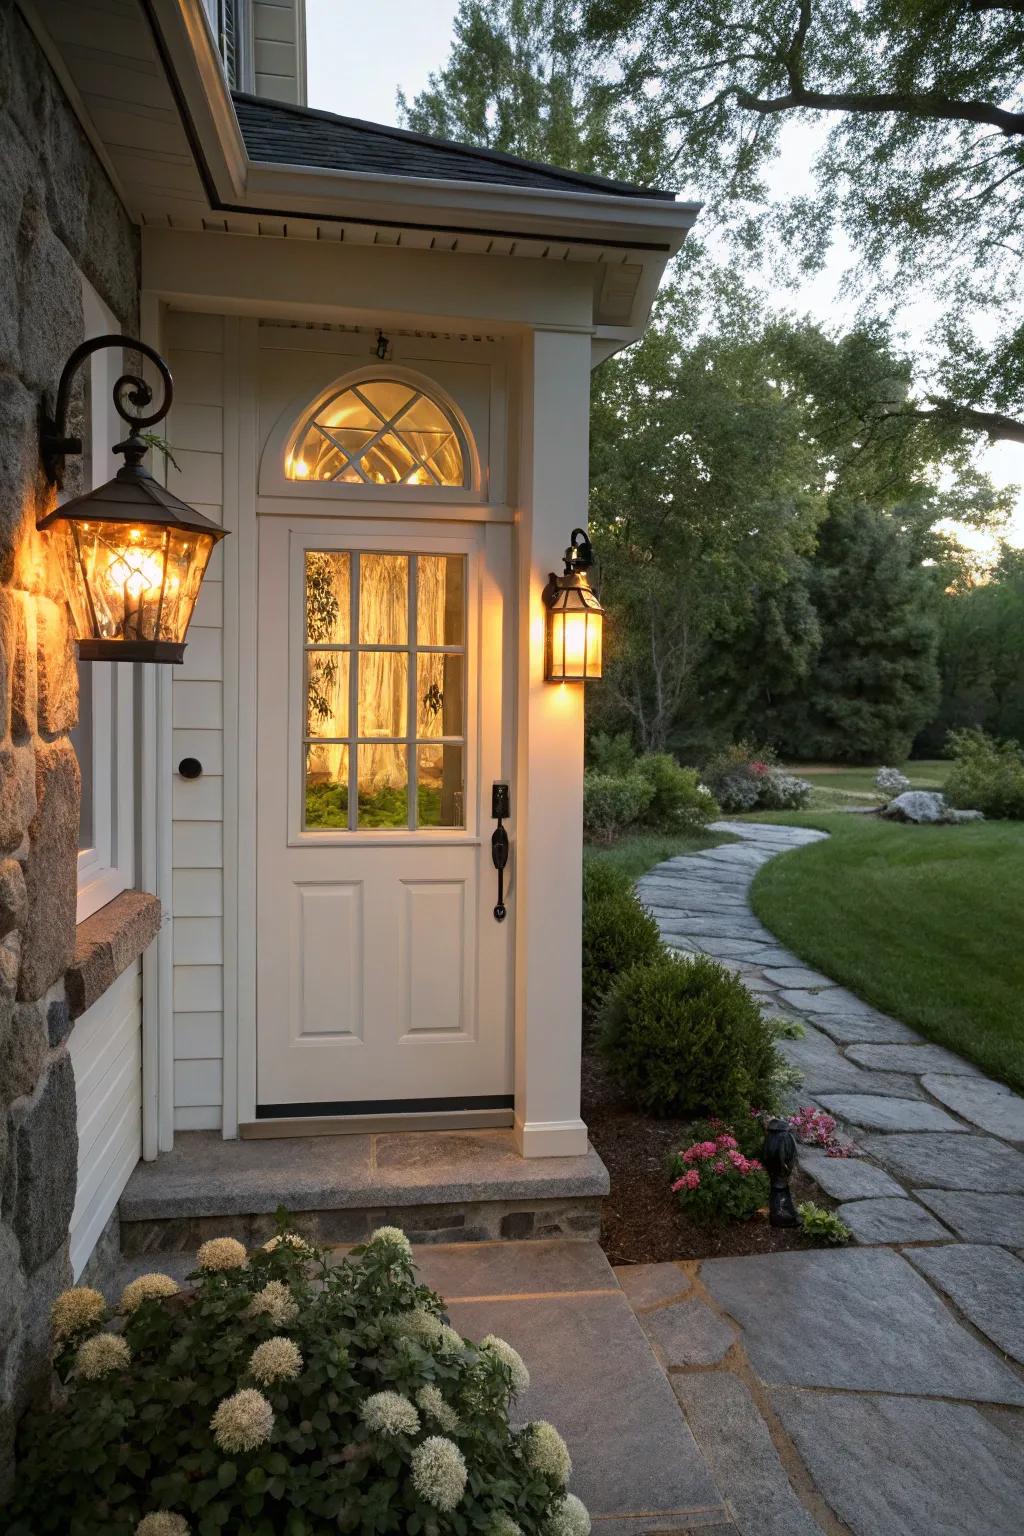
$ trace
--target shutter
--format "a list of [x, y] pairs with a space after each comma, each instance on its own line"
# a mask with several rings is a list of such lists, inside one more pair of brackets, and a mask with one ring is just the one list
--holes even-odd
[[238, 87], [238, 0], [220, 0], [220, 48], [228, 83], [233, 89]]

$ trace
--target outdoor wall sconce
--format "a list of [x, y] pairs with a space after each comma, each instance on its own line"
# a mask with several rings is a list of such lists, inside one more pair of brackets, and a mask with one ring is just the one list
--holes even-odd
[[560, 576], [552, 572], [542, 595], [547, 608], [545, 660], [545, 680], [553, 682], [580, 682], [602, 677], [602, 637], [604, 610], [590, 583], [588, 573], [594, 559], [592, 545], [584, 529], [575, 528], [564, 558], [564, 571]]
[[140, 432], [166, 417], [173, 397], [173, 382], [166, 364], [155, 350], [131, 337], [108, 335], [87, 340], [73, 351], [60, 376], [54, 418], [43, 417], [40, 436], [41, 456], [50, 484], [62, 484], [65, 455], [82, 453], [82, 440], [67, 436], [67, 415], [74, 374], [88, 356], [103, 347], [129, 348], [148, 357], [159, 370], [164, 394], [159, 409], [144, 415], [154, 395], [146, 381], [128, 373], [118, 378], [113, 388], [114, 408], [130, 428], [127, 438], [113, 448], [126, 459], [115, 479], [54, 509], [36, 525], [57, 537], [59, 560], [82, 659], [178, 663], [183, 660], [187, 630], [213, 548], [226, 531], [162, 487], [141, 462], [149, 445]]

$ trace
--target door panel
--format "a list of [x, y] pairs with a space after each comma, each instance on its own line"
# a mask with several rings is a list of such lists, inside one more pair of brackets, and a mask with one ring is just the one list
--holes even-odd
[[422, 523], [391, 531], [346, 521], [288, 523], [279, 517], [260, 520], [260, 649], [258, 675], [257, 1114], [354, 1114], [429, 1105], [511, 1104], [513, 916], [500, 925], [493, 918], [495, 876], [489, 857], [491, 782], [502, 777], [503, 702], [513, 697], [507, 670], [509, 534], [502, 528], [423, 530]]

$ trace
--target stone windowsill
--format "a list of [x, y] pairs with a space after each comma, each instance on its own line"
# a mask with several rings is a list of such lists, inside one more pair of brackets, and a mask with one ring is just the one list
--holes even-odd
[[65, 975], [65, 987], [71, 1018], [77, 1018], [91, 1007], [124, 971], [138, 959], [155, 937], [161, 925], [161, 904], [155, 896], [136, 890], [126, 890], [77, 926], [73, 960]]

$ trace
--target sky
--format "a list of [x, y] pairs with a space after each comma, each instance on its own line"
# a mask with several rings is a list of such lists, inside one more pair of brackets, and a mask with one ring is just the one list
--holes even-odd
[[[380, 123], [397, 124], [396, 92], [400, 85], [410, 99], [426, 85], [430, 73], [444, 66], [458, 0], [361, 0], [307, 0], [308, 99], [311, 106]], [[845, 264], [841, 248], [818, 275], [798, 289], [777, 291], [778, 304], [832, 326], [853, 318], [853, 306], [838, 293]], [[792, 192], [806, 186], [814, 140], [807, 130], [791, 125], [784, 162], [772, 179], [775, 190]], [[1024, 484], [1024, 445], [1001, 443], [985, 449], [980, 460], [997, 485]], [[938, 312], [934, 303], [923, 303], [900, 318], [910, 340], [923, 335]], [[1008, 533], [1011, 542], [1024, 548], [1024, 491]], [[985, 554], [988, 550], [966, 529], [960, 536]]]

